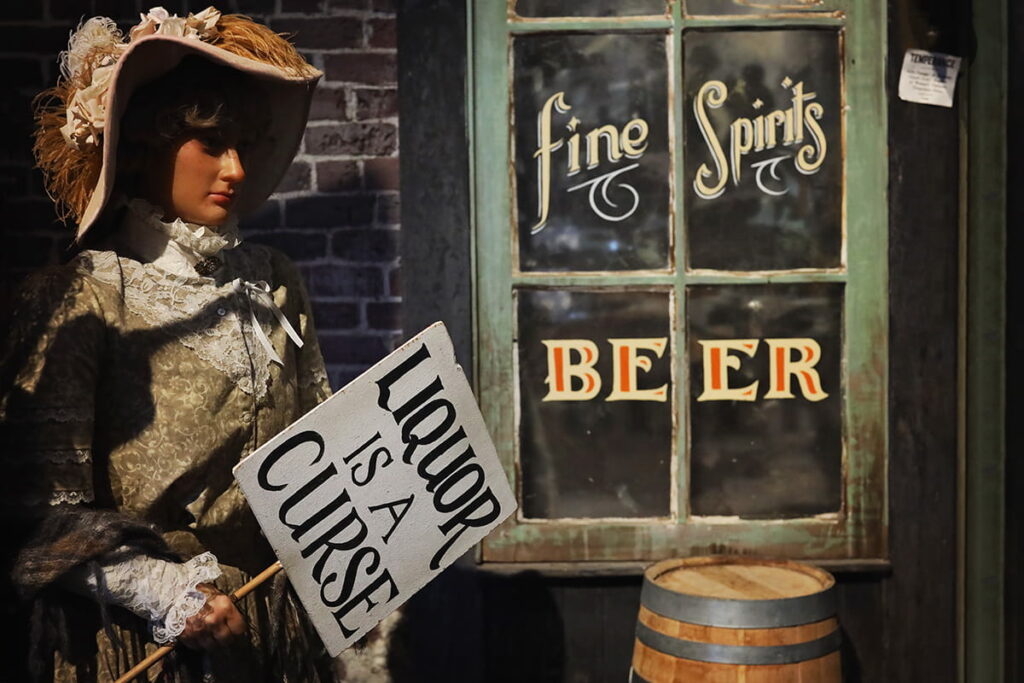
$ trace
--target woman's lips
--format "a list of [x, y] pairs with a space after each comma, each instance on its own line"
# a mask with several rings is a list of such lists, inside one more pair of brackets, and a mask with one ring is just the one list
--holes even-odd
[[233, 202], [234, 196], [229, 194], [221, 193], [210, 193], [209, 195], [212, 201], [220, 205], [228, 205]]

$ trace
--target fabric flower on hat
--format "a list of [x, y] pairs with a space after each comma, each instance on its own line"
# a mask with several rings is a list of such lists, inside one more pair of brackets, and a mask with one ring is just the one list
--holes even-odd
[[140, 14], [141, 23], [130, 29], [129, 34], [130, 41], [134, 41], [138, 38], [156, 33], [158, 29], [171, 15], [162, 7], [156, 7], [149, 10], [148, 14]]
[[78, 150], [88, 146], [98, 146], [100, 133], [104, 129], [106, 118], [106, 96], [114, 71], [116, 60], [110, 56], [105, 56], [99, 65], [93, 68], [90, 85], [76, 92], [67, 109], [67, 123], [60, 129], [66, 141]]
[[154, 7], [146, 14], [140, 14], [140, 24], [129, 30], [130, 41], [149, 35], [157, 34], [189, 38], [207, 39], [211, 37], [214, 32], [215, 26], [222, 13], [211, 6], [197, 14], [190, 14], [186, 17], [180, 17], [170, 14], [162, 7]]
[[130, 29], [128, 44], [122, 41], [123, 36], [112, 20], [100, 17], [93, 18], [84, 23], [71, 37], [68, 51], [62, 54], [61, 67], [63, 75], [73, 81], [83, 80], [88, 74], [89, 82], [76, 91], [67, 107], [67, 123], [60, 129], [67, 144], [80, 151], [98, 146], [106, 121], [107, 95], [118, 57], [131, 42], [146, 36], [157, 34], [201, 40], [208, 40], [214, 37], [221, 13], [211, 6], [201, 12], [182, 17], [168, 13], [163, 7], [155, 7], [140, 16], [140, 24]]

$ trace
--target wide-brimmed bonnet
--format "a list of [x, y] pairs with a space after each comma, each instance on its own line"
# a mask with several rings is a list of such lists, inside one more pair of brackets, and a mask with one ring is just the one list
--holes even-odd
[[245, 187], [235, 209], [242, 216], [257, 209], [273, 191], [293, 159], [302, 137], [314, 88], [322, 74], [307, 63], [288, 41], [264, 26], [240, 15], [223, 15], [211, 6], [202, 12], [179, 18], [158, 7], [143, 15], [141, 23], [129, 31], [127, 41], [111, 19], [97, 17], [85, 21], [71, 36], [68, 51], [61, 55], [61, 77], [55, 87], [41, 94], [36, 114], [35, 156], [62, 219], [77, 220], [76, 241], [80, 241], [108, 206], [114, 188], [120, 123], [134, 91], [174, 69], [184, 58], [195, 55], [259, 81], [270, 123], [247, 152]]

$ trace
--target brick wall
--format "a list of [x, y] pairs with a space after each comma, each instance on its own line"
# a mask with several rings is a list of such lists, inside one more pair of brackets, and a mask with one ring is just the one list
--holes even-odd
[[[242, 224], [246, 239], [272, 245], [288, 253], [303, 269], [314, 304], [320, 339], [334, 388], [338, 388], [393, 348], [399, 337], [400, 296], [398, 258], [399, 218], [395, 13], [393, 0], [223, 0], [213, 3], [223, 12], [241, 12], [292, 36], [292, 40], [312, 64], [325, 73], [314, 99], [310, 119], [300, 151], [277, 191], [259, 213]], [[1, 303], [6, 303], [11, 288], [32, 268], [66, 259], [69, 230], [56, 222], [38, 172], [31, 167], [31, 97], [57, 77], [56, 54], [66, 47], [69, 32], [83, 16], [109, 15], [126, 27], [138, 22], [138, 13], [161, 0], [28, 0], [5, 3], [0, 10], [0, 87], [0, 185], [3, 256]], [[179, 14], [204, 9], [212, 0], [164, 0], [163, 7]]]

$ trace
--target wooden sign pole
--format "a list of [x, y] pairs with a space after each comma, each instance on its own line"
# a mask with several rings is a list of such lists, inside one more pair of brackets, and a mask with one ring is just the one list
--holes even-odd
[[[165, 656], [174, 649], [176, 643], [172, 642], [159, 648], [115, 681], [115, 683], [127, 683], [136, 676], [142, 673]], [[235, 603], [283, 569], [281, 562], [276, 562], [228, 596]]]

